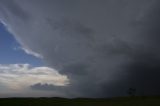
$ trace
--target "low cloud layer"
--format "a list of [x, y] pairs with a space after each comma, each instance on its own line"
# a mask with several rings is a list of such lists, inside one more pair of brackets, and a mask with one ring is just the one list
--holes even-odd
[[[160, 94], [159, 86], [160, 78], [158, 78], [159, 72], [160, 56], [159, 39], [160, 41], [159, 33], [160, 17], [159, 13], [160, 9], [159, 6], [160, 4], [158, 0], [99, 0], [84, 0], [86, 1], [78, 0], [33, 0], [35, 1], [28, 0], [0, 0], [0, 20], [15, 37], [24, 48], [29, 48], [29, 50], [42, 56], [47, 65], [59, 71], [62, 75], [66, 75], [69, 79], [69, 85], [64, 87], [60, 87], [59, 91], [66, 94], [69, 97], [99, 97], [120, 96], [125, 95], [128, 88], [132, 87], [137, 89], [137, 95], [145, 95]], [[41, 90], [45, 89], [50, 91], [52, 89], [57, 91], [58, 87], [54, 85], [46, 83], [42, 84], [38, 82], [29, 86], [33, 89]]]

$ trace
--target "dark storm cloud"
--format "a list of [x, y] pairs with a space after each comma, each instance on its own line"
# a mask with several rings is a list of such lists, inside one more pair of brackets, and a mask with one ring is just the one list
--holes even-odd
[[[128, 78], [128, 79], [133, 86], [135, 86], [138, 90], [139, 88], [139, 94], [148, 95], [146, 94], [155, 95], [159, 95], [160, 93], [160, 84], [159, 86], [160, 79], [159, 74], [160, 76], [160, 7], [159, 9], [160, 2], [157, 2], [157, 5], [154, 7], [153, 8], [142, 21], [143, 21], [142, 28], [139, 30], [142, 30], [142, 35], [146, 41], [144, 47], [138, 52], [134, 55], [133, 60], [129, 65], [128, 70], [130, 70], [130, 72]], [[141, 36], [140, 34], [139, 36]]]
[[[21, 9], [21, 6], [18, 5], [17, 2], [13, 1], [15, 0], [10, 1], [6, 0], [1, 0], [0, 2], [3, 3], [4, 3], [4, 5], [8, 8], [3, 8], [3, 6], [1, 3], [1, 7], [2, 11], [4, 11], [4, 14], [6, 14], [6, 19], [7, 17], [8, 16], [6, 10], [12, 10], [10, 11], [12, 11], [12, 15], [13, 13], [15, 17], [16, 16], [18, 18], [19, 18], [23, 20], [28, 20], [26, 19], [30, 17], [29, 16], [25, 11], [22, 7]], [[7, 9], [5, 10], [2, 9]]]
[[[57, 0], [52, 1], [52, 0], [45, 1], [41, 0], [33, 1], [23, 0], [21, 1], [15, 0], [16, 5], [10, 2], [9, 5], [4, 2], [0, 2], [3, 6], [3, 10], [7, 9], [9, 17], [5, 18], [5, 23], [14, 33], [22, 45], [43, 56], [44, 61], [53, 68], [57, 69], [62, 74], [67, 75], [70, 81], [70, 85], [60, 88], [58, 91], [58, 87], [46, 84], [36, 84], [31, 86], [32, 89], [43, 90], [55, 90], [58, 92], [63, 91], [62, 92], [71, 97], [102, 97], [126, 95], [128, 88], [132, 87], [137, 89], [137, 94], [141, 95], [146, 94], [157, 94], [160, 92], [158, 83], [160, 82], [160, 78], [158, 78], [159, 72], [160, 56], [159, 39], [160, 41], [159, 33], [160, 23], [159, 19], [160, 17], [159, 13], [160, 9], [159, 7], [160, 3], [156, 0], [107, 0], [88, 0], [84, 1], [78, 0], [61, 1]], [[23, 16], [29, 17], [26, 22], [24, 21], [19, 22], [18, 18], [23, 18]], [[6, 14], [1, 13], [2, 22]], [[21, 10], [25, 10], [26, 11], [21, 13]]]
[[[158, 4], [154, 7], [152, 9], [146, 16], [137, 22], [135, 22], [136, 24], [136, 30], [141, 32], [138, 35], [141, 40], [142, 45], [136, 46], [132, 51], [134, 51], [134, 55], [133, 53], [127, 53], [129, 56], [131, 60], [126, 66], [125, 69], [125, 71], [127, 75], [123, 80], [123, 78], [119, 78], [121, 79], [115, 83], [111, 84], [109, 88], [111, 88], [110, 90], [111, 96], [112, 94], [116, 95], [119, 94], [119, 96], [122, 92], [127, 94], [127, 89], [128, 88], [132, 87], [137, 89], [137, 95], [159, 95], [160, 93], [160, 84], [159, 86], [160, 79], [159, 74], [160, 76], [160, 41], [160, 19], [160, 13], [159, 2], [156, 3]], [[107, 84], [105, 85], [104, 83], [104, 89], [106, 89], [108, 88]], [[119, 91], [117, 90], [118, 88], [119, 90]], [[125, 88], [126, 88], [126, 89], [122, 89]]]
[[39, 90], [57, 90], [57, 88], [60, 90], [61, 87], [59, 87], [55, 86], [51, 84], [46, 84], [48, 83], [44, 84], [39, 83], [29, 86], [32, 88], [30, 89]]

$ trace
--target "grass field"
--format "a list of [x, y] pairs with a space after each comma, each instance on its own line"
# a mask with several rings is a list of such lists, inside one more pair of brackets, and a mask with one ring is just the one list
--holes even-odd
[[83, 99], [81, 98], [77, 99], [73, 99], [55, 98], [10, 98], [0, 99], [0, 106], [160, 106], [160, 97], [121, 97], [121, 98], [103, 99]]

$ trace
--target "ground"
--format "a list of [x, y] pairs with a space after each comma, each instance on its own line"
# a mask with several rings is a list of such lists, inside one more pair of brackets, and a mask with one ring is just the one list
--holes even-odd
[[0, 99], [0, 106], [160, 106], [160, 97], [117, 97], [119, 98], [102, 99], [90, 99], [80, 98], [74, 99], [56, 98], [8, 98]]

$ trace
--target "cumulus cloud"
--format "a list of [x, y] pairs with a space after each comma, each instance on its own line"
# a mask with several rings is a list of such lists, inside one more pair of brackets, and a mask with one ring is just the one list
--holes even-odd
[[7, 88], [13, 90], [17, 90], [15, 91], [26, 89], [31, 85], [39, 83], [46, 84], [51, 84], [55, 86], [67, 86], [69, 84], [69, 80], [68, 80], [67, 76], [59, 74], [57, 71], [51, 68], [47, 67], [31, 67], [31, 65], [27, 64], [10, 64], [6, 65], [0, 64], [0, 83], [1, 83], [7, 87]]
[[[27, 0], [0, 0], [0, 16], [1, 22], [5, 24], [6, 28], [11, 32], [24, 48], [28, 48], [36, 53], [41, 54], [47, 65], [59, 71], [59, 73], [64, 74], [70, 79], [70, 86], [63, 87], [60, 91], [68, 90], [68, 95], [72, 96], [95, 97], [100, 97], [124, 95], [126, 94], [126, 88], [133, 87], [139, 89], [139, 94], [142, 94], [142, 90], [146, 92], [143, 94], [151, 94], [160, 93], [158, 89], [158, 83], [160, 80], [156, 75], [158, 74], [159, 66], [159, 31], [159, 1], [155, 0], [99, 0], [59, 0], [33, 0], [35, 1]], [[55, 89], [55, 87], [47, 83], [42, 84], [38, 82], [34, 85], [32, 84], [31, 88], [38, 89]], [[148, 86], [153, 86], [157, 90], [146, 89]], [[152, 80], [148, 81], [149, 76]]]

